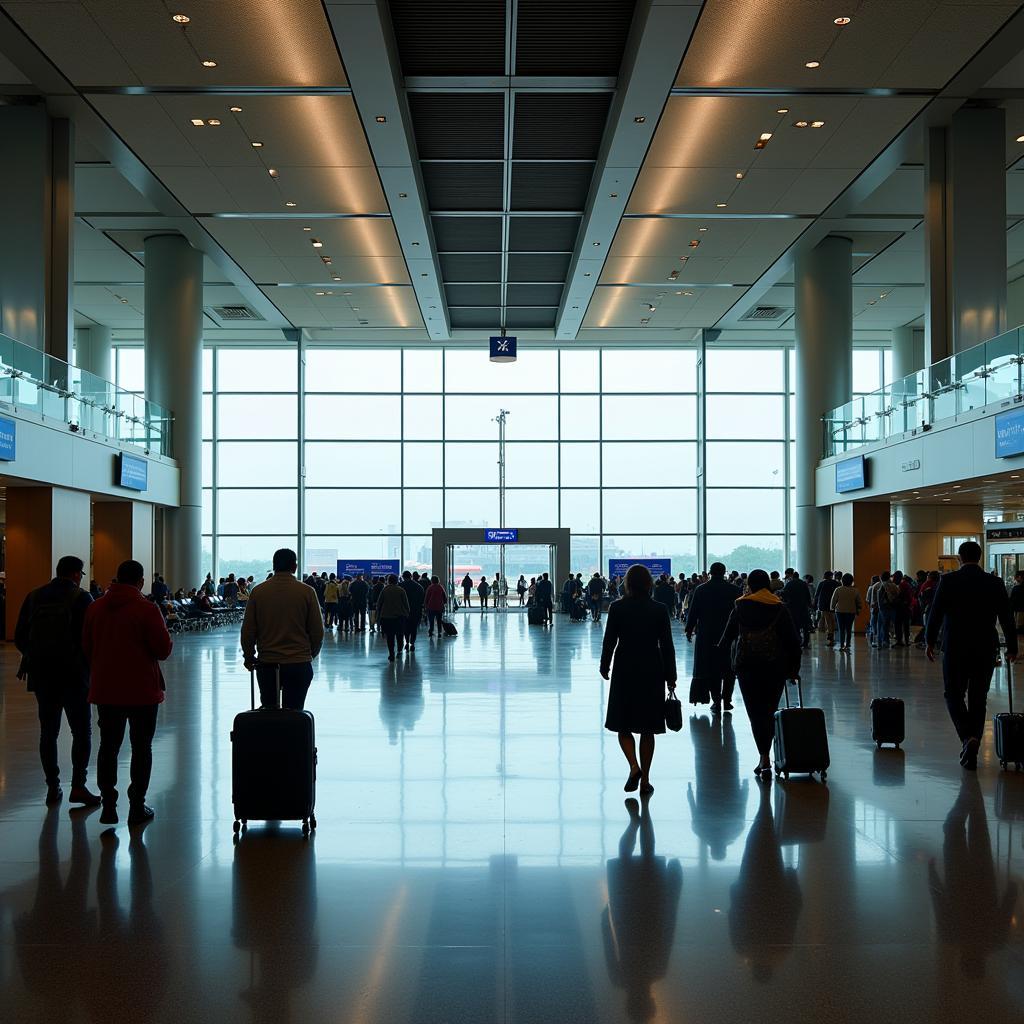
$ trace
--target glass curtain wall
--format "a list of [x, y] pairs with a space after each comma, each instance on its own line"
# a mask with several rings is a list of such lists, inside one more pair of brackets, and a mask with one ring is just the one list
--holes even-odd
[[[497, 413], [507, 409], [506, 526], [570, 527], [574, 571], [606, 570], [609, 558], [669, 556], [676, 572], [697, 569], [697, 416], [695, 348], [523, 349], [513, 364], [492, 364], [484, 349], [307, 346], [301, 357], [294, 347], [221, 345], [203, 350], [204, 561], [218, 577], [229, 572], [264, 575], [275, 547], [302, 547], [303, 569], [330, 570], [338, 558], [394, 558], [410, 569], [430, 566], [430, 533], [434, 526], [497, 526], [498, 518]], [[758, 566], [781, 570], [795, 551], [792, 480], [794, 367], [792, 351], [784, 347], [708, 349], [706, 418], [707, 560], [719, 559], [742, 571]], [[854, 357], [854, 387], [859, 394], [876, 388], [886, 377], [888, 351], [858, 348]], [[128, 379], [141, 379], [141, 349], [120, 348], [116, 366]]]

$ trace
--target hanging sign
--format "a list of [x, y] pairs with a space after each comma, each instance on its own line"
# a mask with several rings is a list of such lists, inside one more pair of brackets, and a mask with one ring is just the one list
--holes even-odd
[[489, 338], [490, 361], [501, 363], [517, 361], [517, 337], [493, 337]]

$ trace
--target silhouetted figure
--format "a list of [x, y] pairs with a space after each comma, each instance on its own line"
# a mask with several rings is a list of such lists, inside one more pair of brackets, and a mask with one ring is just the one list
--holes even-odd
[[[647, 799], [641, 804], [633, 797], [625, 801], [630, 820], [620, 840], [618, 858], [607, 861], [608, 906], [601, 917], [607, 967], [612, 984], [626, 991], [626, 1009], [630, 1020], [646, 1021], [655, 1017], [656, 1007], [650, 988], [666, 974], [673, 944], [682, 880], [682, 870], [678, 859], [669, 861], [655, 854], [655, 836]], [[639, 836], [640, 856], [634, 856]]]
[[718, 714], [723, 709], [731, 712], [735, 678], [729, 649], [717, 646], [736, 601], [742, 596], [740, 589], [725, 579], [726, 567], [722, 562], [715, 562], [709, 568], [711, 579], [697, 587], [690, 596], [686, 614], [685, 630], [688, 641], [696, 635], [693, 660], [693, 679], [706, 687], [711, 699], [713, 713]]
[[760, 801], [757, 813], [748, 833], [738, 879], [731, 888], [731, 904], [729, 914], [730, 938], [735, 950], [749, 964], [755, 981], [766, 982], [771, 978], [774, 970], [788, 954], [793, 941], [802, 904], [799, 882], [795, 868], [786, 868], [782, 859], [779, 841], [775, 829], [769, 787], [759, 787]]
[[968, 774], [963, 777], [959, 794], [944, 823], [943, 857], [945, 880], [940, 879], [933, 857], [929, 862], [929, 884], [939, 937], [944, 943], [960, 947], [960, 969], [968, 978], [983, 978], [988, 955], [1006, 944], [1017, 898], [1017, 885], [1009, 879], [1000, 898], [983, 797], [976, 775]]
[[723, 860], [729, 846], [743, 831], [749, 786], [746, 777], [740, 783], [737, 747], [731, 718], [716, 717], [710, 720], [702, 714], [690, 717], [690, 729], [695, 757], [696, 786], [689, 784], [687, 795], [690, 807], [693, 832], [707, 845], [713, 860]]

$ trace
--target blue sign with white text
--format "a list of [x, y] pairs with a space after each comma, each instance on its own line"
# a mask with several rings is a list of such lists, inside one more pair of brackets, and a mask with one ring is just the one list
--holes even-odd
[[517, 356], [517, 337], [490, 337], [489, 342], [490, 360], [496, 362], [511, 362], [516, 360]]
[[633, 564], [645, 565], [655, 578], [661, 575], [671, 575], [671, 559], [665, 558], [632, 558], [628, 559], [609, 559], [609, 578], [622, 578]]
[[122, 452], [118, 457], [118, 486], [139, 491], [146, 491], [148, 487], [148, 463], [146, 459], [133, 456]]
[[1003, 458], [1024, 453], [1024, 408], [1019, 408], [995, 415], [995, 457]]
[[866, 487], [865, 460], [864, 456], [860, 456], [837, 463], [835, 467], [835, 487], [837, 494], [856, 490]]
[[347, 576], [354, 579], [358, 574], [367, 577], [373, 577], [386, 576], [390, 574], [400, 575], [400, 563], [398, 559], [389, 560], [349, 559], [337, 559], [337, 577]]
[[485, 530], [485, 543], [518, 543], [518, 528], [500, 528], [498, 529], [489, 529]]
[[7, 461], [14, 461], [16, 456], [16, 421], [5, 417], [0, 417], [0, 460]]

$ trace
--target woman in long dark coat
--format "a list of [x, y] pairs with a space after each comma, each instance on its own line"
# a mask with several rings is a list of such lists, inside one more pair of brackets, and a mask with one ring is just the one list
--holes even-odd
[[732, 667], [729, 649], [717, 646], [736, 602], [741, 596], [741, 591], [726, 580], [726, 566], [719, 561], [710, 566], [710, 579], [697, 587], [691, 594], [685, 621], [685, 630], [688, 641], [696, 634], [693, 663], [693, 686], [691, 690], [691, 703], [707, 704], [710, 698], [713, 714], [721, 714], [724, 705], [725, 711], [731, 711], [735, 677]]
[[[625, 596], [610, 606], [604, 638], [600, 667], [601, 676], [611, 681], [605, 727], [618, 734], [619, 744], [629, 764], [630, 773], [624, 788], [628, 793], [639, 789], [644, 796], [654, 792], [649, 777], [655, 746], [655, 735], [665, 731], [664, 706], [667, 689], [675, 691], [677, 675], [669, 612], [666, 606], [652, 600], [653, 581], [648, 568], [634, 564], [626, 573], [623, 587]], [[638, 763], [634, 734], [640, 734]]]

